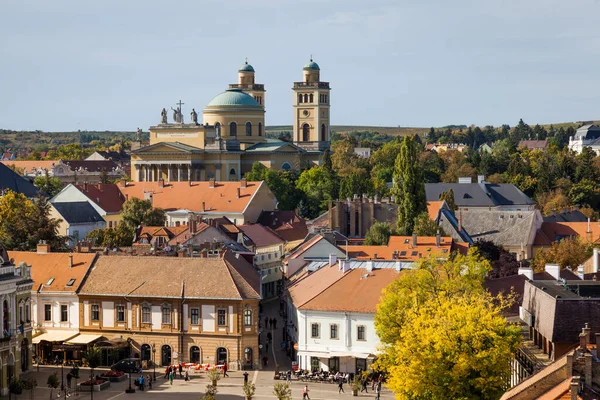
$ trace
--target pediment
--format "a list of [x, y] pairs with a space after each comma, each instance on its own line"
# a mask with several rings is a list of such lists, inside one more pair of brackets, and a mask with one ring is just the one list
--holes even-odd
[[170, 153], [174, 153], [189, 154], [195, 151], [201, 151], [201, 149], [191, 146], [182, 144], [177, 142], [173, 143], [164, 142], [160, 142], [155, 144], [144, 147], [134, 151], [133, 153], [139, 154], [160, 153], [166, 152]]

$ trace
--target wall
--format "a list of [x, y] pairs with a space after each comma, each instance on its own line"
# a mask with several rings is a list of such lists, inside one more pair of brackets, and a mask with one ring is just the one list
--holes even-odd
[[[70, 329], [77, 330], [79, 327], [79, 303], [76, 294], [66, 294], [62, 295], [58, 294], [49, 295], [42, 293], [34, 293], [32, 300], [32, 317], [34, 325], [40, 326], [44, 329]], [[60, 322], [60, 305], [68, 305], [68, 322]], [[45, 313], [44, 315], [45, 304], [51, 304], [52, 308], [52, 321], [45, 321]]]

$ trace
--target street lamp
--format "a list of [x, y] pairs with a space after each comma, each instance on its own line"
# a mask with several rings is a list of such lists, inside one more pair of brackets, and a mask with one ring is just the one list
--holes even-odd
[[154, 373], [153, 380], [155, 383], [156, 379], [156, 364], [155, 359], [156, 347], [154, 343], [152, 346], [153, 359], [153, 363]]

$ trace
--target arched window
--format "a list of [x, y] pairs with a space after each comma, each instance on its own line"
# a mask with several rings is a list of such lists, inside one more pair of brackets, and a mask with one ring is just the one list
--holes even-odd
[[327, 129], [325, 124], [322, 124], [321, 127], [321, 141], [327, 141]]
[[310, 128], [308, 124], [304, 124], [302, 127], [302, 135], [303, 139], [302, 140], [306, 142], [310, 140]]
[[3, 326], [4, 336], [5, 336], [10, 333], [9, 332], [9, 309], [8, 302], [5, 300], [3, 303]]
[[226, 363], [227, 361], [227, 349], [223, 347], [218, 347], [216, 353], [216, 361], [218, 365], [222, 365]]
[[313, 103], [314, 99], [312, 92], [309, 96], [309, 102], [312, 103]]
[[171, 364], [171, 347], [168, 345], [163, 345], [161, 351], [161, 365], [163, 366], [167, 366]]
[[141, 360], [144, 361], [142, 360], [150, 361], [151, 357], [151, 349], [150, 345], [146, 344], [143, 344], [141, 347]]
[[298, 94], [298, 103], [303, 103], [303, 98], [302, 94]]
[[237, 136], [237, 124], [235, 122], [231, 122], [230, 125], [230, 136]]
[[252, 134], [252, 126], [251, 122], [247, 122], [245, 126], [246, 130], [246, 136], [251, 136]]
[[215, 124], [216, 134], [217, 137], [221, 137], [221, 126], [220, 122], [216, 122]]
[[201, 362], [200, 351], [199, 347], [197, 346], [192, 346], [190, 349], [190, 362], [193, 363], [199, 363]]
[[245, 363], [246, 365], [251, 367], [253, 362], [253, 352], [252, 348], [248, 347], [244, 350], [244, 357]]
[[281, 167], [281, 169], [285, 171], [289, 171], [291, 170], [291, 166], [288, 162], [284, 162]]
[[259, 122], [258, 125], [258, 136], [262, 136], [262, 123]]
[[252, 324], [252, 310], [248, 308], [247, 307], [244, 311], [244, 325], [247, 326], [251, 326]]
[[308, 101], [308, 95], [306, 94], [304, 94], [304, 102], [307, 103]]
[[236, 172], [234, 168], [232, 168], [229, 173], [231, 175], [236, 175]]

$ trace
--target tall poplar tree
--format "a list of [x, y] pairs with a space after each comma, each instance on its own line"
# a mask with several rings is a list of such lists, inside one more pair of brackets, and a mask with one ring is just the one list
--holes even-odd
[[396, 159], [394, 173], [394, 186], [392, 189], [392, 193], [398, 206], [398, 217], [397, 224], [399, 235], [410, 235], [413, 231], [416, 217], [421, 213], [427, 211], [427, 206], [424, 183], [423, 173], [420, 167], [418, 146], [413, 137], [405, 137], [400, 148], [400, 151]]

